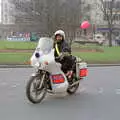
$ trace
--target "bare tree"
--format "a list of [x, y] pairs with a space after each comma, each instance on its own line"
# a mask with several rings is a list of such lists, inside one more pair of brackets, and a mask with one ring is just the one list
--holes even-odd
[[42, 32], [40, 33], [45, 35], [46, 33], [47, 28], [45, 16], [46, 16], [46, 1], [40, 0], [24, 0], [26, 1], [20, 0], [11, 0], [11, 3], [13, 3], [15, 7], [15, 10], [13, 11], [15, 19], [16, 19], [15, 24], [16, 24], [16, 28], [17, 26], [21, 32], [23, 29], [23, 32]]
[[103, 13], [104, 17], [104, 18], [107, 22], [109, 30], [108, 35], [109, 41], [109, 45], [111, 48], [112, 44], [112, 38], [114, 23], [116, 14], [117, 16], [118, 11], [119, 11], [116, 7], [117, 0], [109, 0], [111, 1], [100, 0], [100, 4], [101, 3], [99, 6]]
[[51, 36], [57, 29], [62, 29], [66, 31], [66, 36], [69, 36], [71, 42], [75, 37], [76, 29], [78, 29], [80, 25], [82, 16], [81, 6], [82, 6], [81, 0], [45, 0], [25, 0], [27, 1], [19, 0], [11, 0], [16, 7], [16, 11], [17, 11], [15, 15], [16, 15], [16, 22], [20, 21], [21, 24], [21, 21], [26, 21], [26, 23], [31, 23], [31, 24], [35, 23], [39, 25], [40, 23], [44, 24], [44, 27], [46, 24], [47, 29], [46, 33]]
[[32, 0], [22, 1], [24, 0], [11, 0], [11, 1], [15, 6], [14, 16], [16, 17], [16, 21], [17, 23], [20, 22], [25, 22], [25, 21], [27, 22], [34, 21], [34, 23], [36, 22], [38, 23], [42, 20], [41, 17], [42, 19], [41, 15], [42, 17], [43, 7], [40, 7], [44, 4], [40, 1], [42, 0], [36, 0], [35, 2]]
[[64, 26], [64, 28], [67, 32], [67, 36], [68, 34], [70, 41], [70, 45], [72, 42], [72, 41], [75, 37], [76, 30], [79, 28], [80, 24], [81, 9], [81, 0], [73, 0], [75, 1], [71, 0], [67, 0], [62, 6], [61, 8], [62, 10], [61, 12], [63, 17], [61, 18], [63, 19], [62, 22]]

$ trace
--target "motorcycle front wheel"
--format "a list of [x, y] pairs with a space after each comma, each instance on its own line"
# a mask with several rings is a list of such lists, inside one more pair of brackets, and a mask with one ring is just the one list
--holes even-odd
[[27, 84], [26, 89], [26, 95], [29, 101], [35, 104], [40, 103], [45, 97], [47, 92], [47, 88], [45, 87], [45, 83], [46, 85], [44, 78], [45, 80], [45, 74], [40, 75], [42, 76], [31, 76]]

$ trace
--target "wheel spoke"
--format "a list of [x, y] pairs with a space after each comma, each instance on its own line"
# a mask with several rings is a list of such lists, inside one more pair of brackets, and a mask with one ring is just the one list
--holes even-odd
[[32, 84], [31, 85], [31, 89], [30, 87], [31, 91], [32, 95], [31, 93], [33, 99], [38, 100], [42, 97], [45, 91], [45, 87], [44, 89], [43, 84], [45, 77], [45, 75], [43, 75], [42, 77], [41, 75], [41, 80], [37, 79], [39, 78], [34, 79]]
[[43, 72], [40, 73], [42, 74], [37, 74], [37, 76], [31, 76], [31, 77], [27, 84], [26, 89], [26, 94], [29, 100], [33, 103], [40, 103], [43, 99], [45, 96], [47, 92], [46, 88], [47, 90], [47, 88], [43, 86], [47, 84], [45, 83], [44, 83], [46, 78], [46, 74], [43, 70]]

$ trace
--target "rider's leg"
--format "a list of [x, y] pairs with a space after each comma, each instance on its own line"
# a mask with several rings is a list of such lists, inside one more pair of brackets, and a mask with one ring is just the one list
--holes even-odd
[[68, 56], [66, 57], [60, 62], [62, 66], [61, 67], [62, 71], [65, 73], [68, 78], [71, 78], [74, 72], [75, 74], [76, 70], [76, 57], [72, 56]]

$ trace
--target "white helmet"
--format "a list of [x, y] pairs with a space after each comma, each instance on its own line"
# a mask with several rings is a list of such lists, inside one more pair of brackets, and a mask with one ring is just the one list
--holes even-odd
[[63, 39], [65, 39], [65, 34], [63, 30], [57, 30], [54, 34], [54, 36], [59, 35], [63, 36]]

